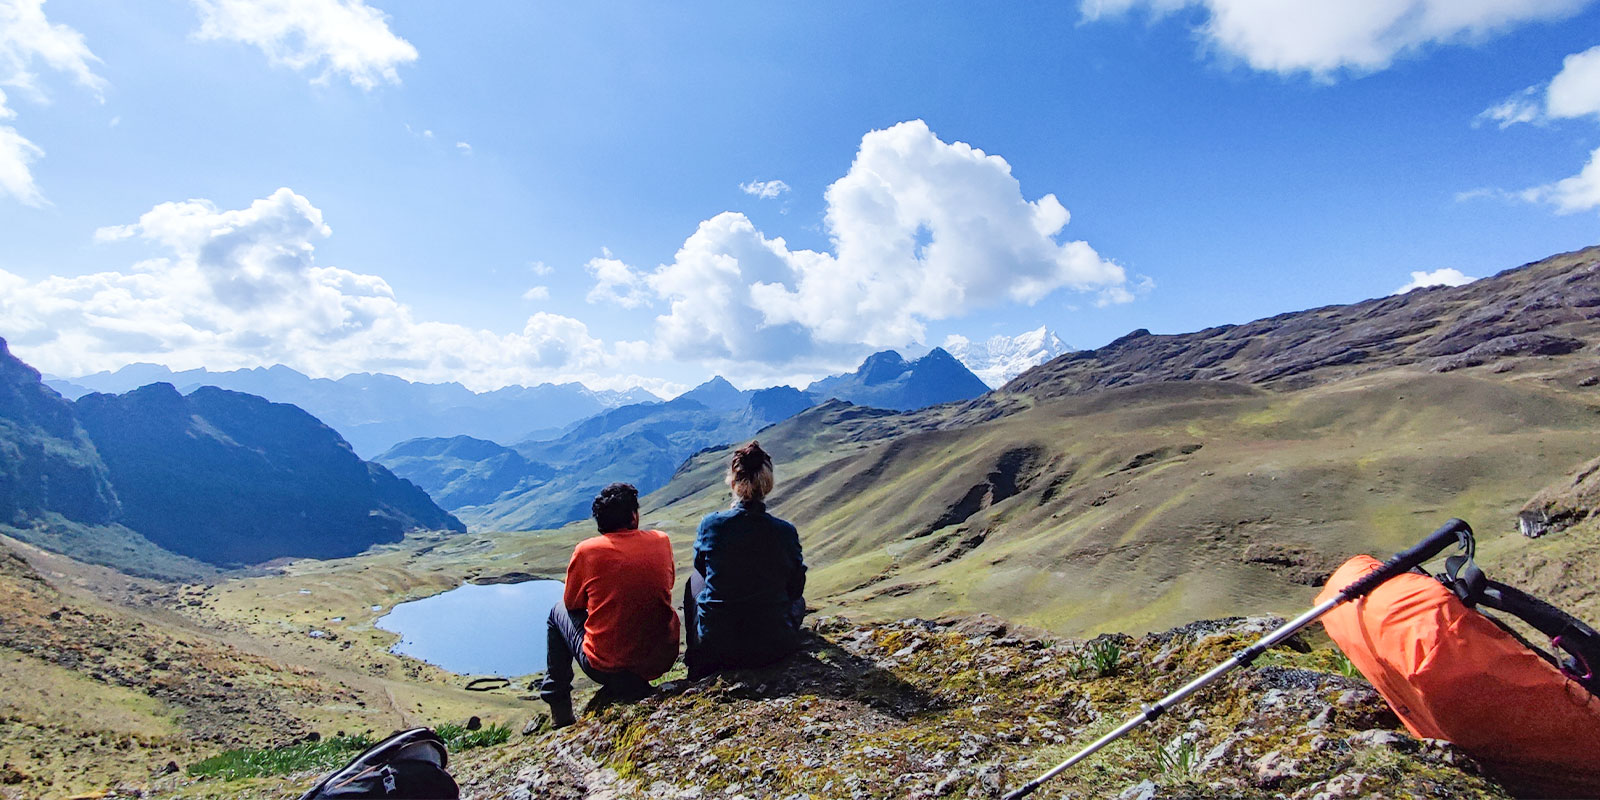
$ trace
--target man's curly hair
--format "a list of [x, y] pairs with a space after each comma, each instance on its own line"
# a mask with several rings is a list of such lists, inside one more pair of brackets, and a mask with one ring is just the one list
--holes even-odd
[[638, 492], [633, 485], [625, 483], [614, 483], [601, 490], [592, 503], [592, 514], [601, 533], [631, 529], [634, 525], [634, 515], [639, 511]]

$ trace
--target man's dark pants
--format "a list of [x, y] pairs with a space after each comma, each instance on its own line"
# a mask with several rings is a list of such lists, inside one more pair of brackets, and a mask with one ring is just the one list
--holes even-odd
[[569, 707], [574, 675], [573, 664], [575, 660], [584, 674], [619, 700], [639, 699], [652, 691], [649, 682], [637, 675], [627, 672], [607, 672], [593, 668], [583, 650], [585, 611], [568, 611], [561, 602], [557, 602], [549, 614], [547, 628], [547, 673], [540, 686], [540, 697], [555, 708], [559, 703]]

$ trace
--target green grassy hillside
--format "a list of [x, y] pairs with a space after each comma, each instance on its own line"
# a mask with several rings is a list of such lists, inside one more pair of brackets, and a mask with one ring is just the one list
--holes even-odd
[[[798, 524], [812, 569], [809, 596], [886, 618], [953, 611], [986, 611], [1064, 633], [1154, 630], [1198, 618], [1300, 608], [1341, 559], [1359, 552], [1385, 553], [1407, 545], [1452, 515], [1477, 525], [1487, 561], [1525, 546], [1515, 532], [1516, 513], [1528, 497], [1600, 448], [1600, 398], [1591, 391], [1486, 373], [1395, 370], [1288, 393], [1218, 382], [1152, 384], [1042, 401], [1025, 399], [996, 419], [961, 427], [952, 419], [985, 415], [984, 403], [893, 418], [847, 407], [825, 406], [764, 432], [761, 439], [777, 458], [780, 481], [771, 509]], [[688, 531], [698, 515], [726, 503], [721, 454], [705, 454], [689, 464], [658, 494], [646, 516]]]

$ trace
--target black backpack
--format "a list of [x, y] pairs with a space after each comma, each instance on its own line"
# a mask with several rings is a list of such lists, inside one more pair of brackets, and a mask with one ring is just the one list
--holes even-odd
[[[1551, 639], [1550, 654], [1523, 640], [1524, 644], [1546, 656], [1570, 678], [1599, 698], [1600, 690], [1600, 634], [1586, 624], [1560, 609], [1513, 587], [1489, 579], [1475, 563], [1475, 542], [1471, 529], [1463, 525], [1457, 537], [1464, 553], [1446, 558], [1445, 572], [1435, 577], [1458, 596], [1469, 608], [1497, 610], [1516, 617]], [[1490, 615], [1484, 615], [1521, 640], [1521, 636]]]
[[393, 800], [459, 800], [459, 788], [446, 769], [448, 756], [444, 741], [429, 728], [416, 728], [397, 733], [369, 748], [345, 766], [329, 775], [301, 796], [299, 800], [330, 800], [350, 798], [389, 798]]

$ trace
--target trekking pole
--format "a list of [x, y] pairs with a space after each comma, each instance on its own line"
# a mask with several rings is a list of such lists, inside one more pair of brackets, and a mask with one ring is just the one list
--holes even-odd
[[1451, 519], [1418, 544], [1394, 556], [1378, 568], [1352, 583], [1336, 596], [1264, 636], [1226, 661], [1177, 690], [1146, 707], [1137, 715], [1040, 776], [1006, 795], [1003, 800], [1018, 800], [1030, 794], [1052, 778], [1145, 723], [1155, 720], [1173, 706], [1235, 668], [1248, 665], [1266, 651], [1343, 603], [1364, 596], [1382, 583], [1431, 559], [1453, 543], [1464, 541], [1463, 536], [1471, 536], [1470, 525], [1459, 519]]

